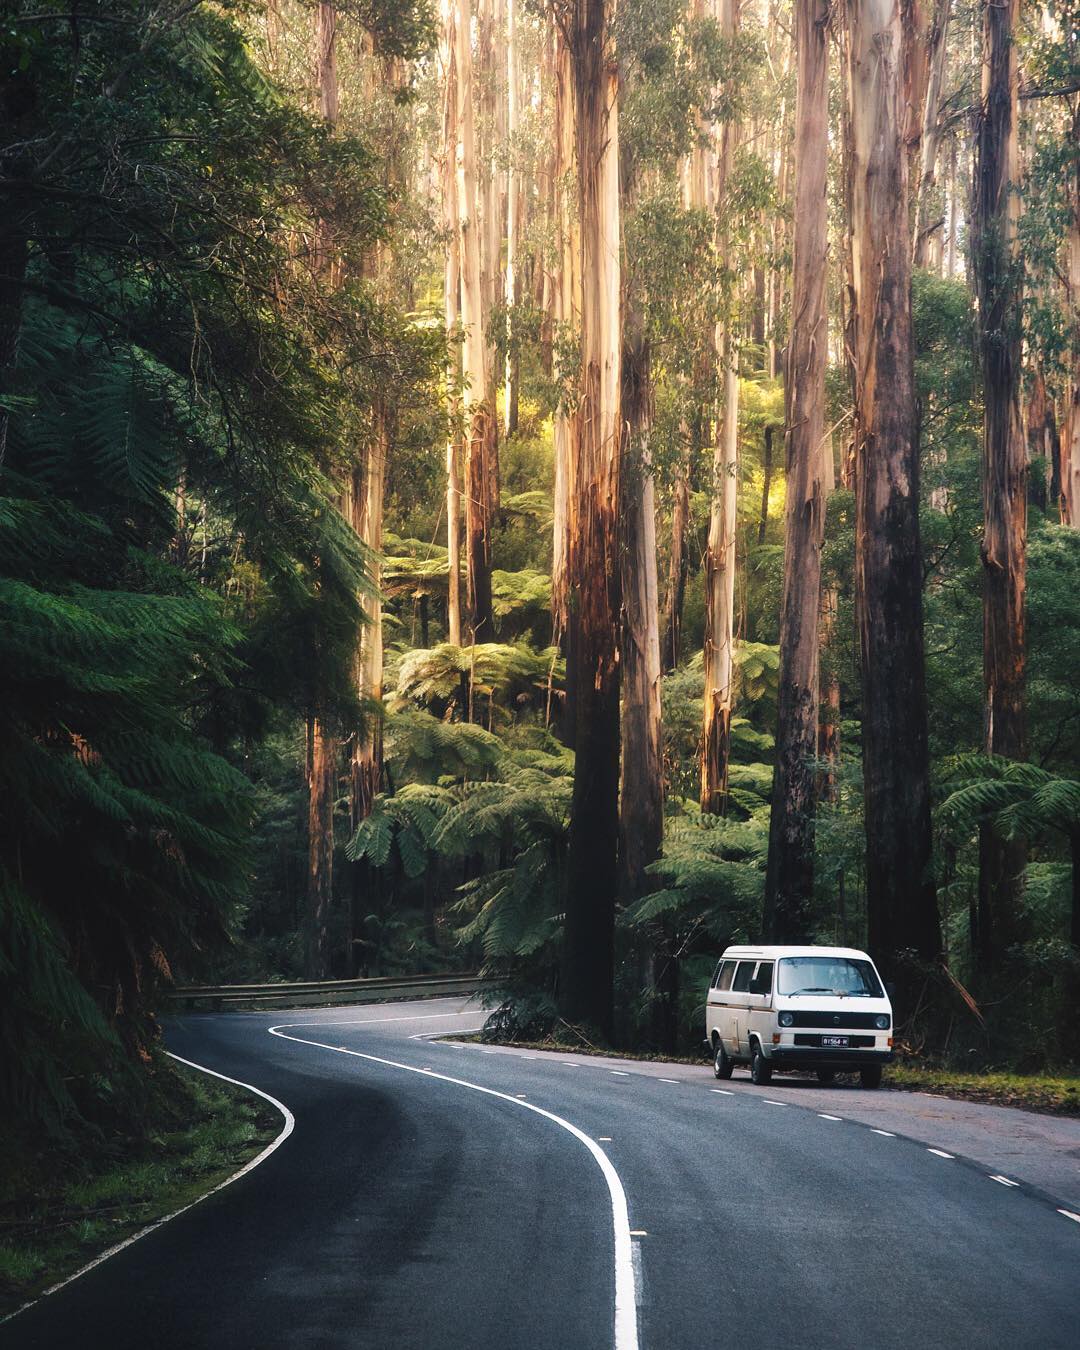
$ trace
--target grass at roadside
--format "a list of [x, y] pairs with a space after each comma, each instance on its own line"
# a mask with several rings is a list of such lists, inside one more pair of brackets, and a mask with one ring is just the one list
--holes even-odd
[[[1080, 1075], [1035, 1075], [998, 1072], [962, 1073], [945, 1069], [925, 1067], [915, 1062], [899, 1062], [886, 1067], [883, 1088], [925, 1092], [946, 1097], [1020, 1108], [1054, 1114], [1080, 1116]], [[565, 1040], [550, 1039], [542, 1041], [484, 1042], [488, 1044], [506, 1043], [514, 1048], [652, 1062], [703, 1065], [705, 1056], [675, 1056], [598, 1047]], [[440, 1039], [478, 1042], [481, 1036], [463, 1034]]]
[[160, 1080], [154, 1117], [142, 1137], [121, 1139], [77, 1150], [43, 1140], [4, 1139], [0, 1167], [0, 1319], [144, 1226], [198, 1199], [260, 1151], [282, 1128], [281, 1114], [255, 1095], [166, 1060], [156, 1070]]

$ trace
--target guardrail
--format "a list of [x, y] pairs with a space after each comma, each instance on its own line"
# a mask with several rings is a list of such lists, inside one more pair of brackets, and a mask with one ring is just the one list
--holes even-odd
[[167, 992], [167, 998], [173, 1009], [220, 1011], [227, 1008], [240, 1009], [329, 1006], [341, 1003], [364, 1003], [416, 998], [467, 997], [481, 992], [496, 983], [475, 973], [448, 975], [391, 976], [344, 980], [214, 986], [182, 986]]

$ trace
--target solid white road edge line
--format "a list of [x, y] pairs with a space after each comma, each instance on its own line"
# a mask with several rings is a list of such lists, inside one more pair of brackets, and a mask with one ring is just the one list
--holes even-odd
[[1080, 1223], [1080, 1215], [1063, 1208], [1058, 1208], [1057, 1212], [1063, 1216], [1075, 1222]]
[[282, 1114], [285, 1122], [281, 1131], [269, 1145], [240, 1169], [191, 1202], [155, 1221], [103, 1252], [69, 1276], [46, 1289], [34, 1299], [26, 1303], [4, 1318], [0, 1318], [0, 1324], [9, 1321], [47, 1297], [57, 1292], [148, 1235], [230, 1185], [260, 1165], [291, 1135], [295, 1127], [295, 1116], [282, 1102], [255, 1086], [235, 1079], [166, 1051], [170, 1058], [189, 1067], [251, 1092], [267, 1101]]
[[611, 1204], [614, 1234], [614, 1350], [638, 1350], [637, 1306], [632, 1244], [629, 1227], [627, 1198], [620, 1179], [610, 1160], [598, 1144], [575, 1125], [554, 1113], [500, 1091], [444, 1074], [354, 1050], [340, 1050], [328, 1044], [285, 1034], [291, 1026], [304, 1024], [280, 1024], [267, 1029], [270, 1034], [294, 1042], [349, 1055], [370, 1062], [459, 1086], [505, 1101], [515, 1107], [530, 1111], [551, 1121], [567, 1131], [587, 1148], [600, 1168], [607, 1184]]

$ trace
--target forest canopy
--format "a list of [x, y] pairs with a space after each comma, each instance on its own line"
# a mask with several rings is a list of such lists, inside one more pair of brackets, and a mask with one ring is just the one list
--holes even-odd
[[894, 992], [899, 1048], [908, 1054], [1026, 1068], [1077, 1063], [1080, 942], [1080, 29], [1065, 0], [661, 0], [441, 0], [441, 4], [317, 0], [9, 0], [0, 23], [0, 1099], [18, 1120], [59, 1130], [138, 1114], [169, 988], [184, 981], [309, 979], [480, 968], [493, 978], [500, 1035], [578, 1034], [635, 1049], [696, 1050], [707, 974], [729, 941], [838, 942], [869, 950]]

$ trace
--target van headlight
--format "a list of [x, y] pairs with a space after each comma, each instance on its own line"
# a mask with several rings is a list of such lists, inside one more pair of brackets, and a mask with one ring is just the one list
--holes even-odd
[[778, 1016], [779, 1025], [786, 1028], [794, 1025], [794, 1015], [790, 1012], [781, 1012]]
[[881, 1030], [887, 1030], [890, 1025], [890, 1018], [886, 1015], [878, 1015], [875, 1020], [875, 1026]]

